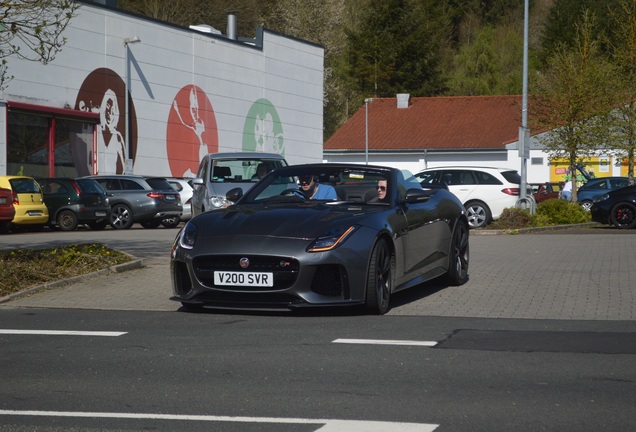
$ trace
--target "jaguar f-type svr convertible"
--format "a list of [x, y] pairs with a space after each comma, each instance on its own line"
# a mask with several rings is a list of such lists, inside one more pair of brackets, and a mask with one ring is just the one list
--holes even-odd
[[462, 285], [468, 280], [469, 250], [469, 230], [464, 207], [454, 195], [444, 188], [423, 189], [415, 178], [397, 169], [378, 166], [350, 164], [309, 164], [284, 167], [271, 172], [245, 193], [239, 188], [230, 190], [225, 198], [233, 205], [201, 214], [188, 221], [176, 237], [171, 253], [172, 300], [180, 301], [186, 309], [218, 308], [223, 309], [283, 310], [311, 306], [362, 306], [375, 315], [389, 311], [391, 294], [442, 276], [448, 285]]

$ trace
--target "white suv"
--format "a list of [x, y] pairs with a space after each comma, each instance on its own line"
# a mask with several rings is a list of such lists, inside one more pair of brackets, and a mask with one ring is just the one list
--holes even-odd
[[521, 178], [517, 171], [512, 169], [485, 167], [467, 167], [456, 166], [448, 167], [429, 168], [414, 175], [423, 187], [430, 185], [447, 185], [449, 190], [459, 198], [466, 208], [470, 228], [483, 227], [492, 221], [498, 219], [505, 208], [515, 207], [516, 203], [519, 198]]

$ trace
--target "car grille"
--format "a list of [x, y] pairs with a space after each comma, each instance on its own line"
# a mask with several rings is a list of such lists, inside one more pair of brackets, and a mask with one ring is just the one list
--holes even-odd
[[[295, 259], [287, 257], [275, 256], [241, 255], [224, 255], [222, 256], [204, 256], [196, 257], [193, 261], [193, 269], [198, 280], [206, 287], [223, 289], [227, 289], [230, 287], [217, 287], [214, 283], [214, 271], [239, 271], [262, 272], [272, 272], [274, 280], [274, 287], [235, 287], [243, 290], [264, 291], [268, 291], [288, 288], [294, 284], [298, 275], [299, 267], [299, 262]], [[249, 269], [242, 268], [239, 263], [242, 258], [248, 258], [250, 263]]]

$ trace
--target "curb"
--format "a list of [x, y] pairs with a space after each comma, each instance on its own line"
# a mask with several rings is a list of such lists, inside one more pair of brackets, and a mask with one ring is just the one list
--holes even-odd
[[487, 229], [483, 230], [477, 229], [469, 231], [471, 235], [513, 235], [531, 233], [535, 232], [554, 231], [578, 228], [582, 228], [599, 226], [603, 225], [596, 222], [587, 222], [587, 223], [548, 226], [538, 227], [497, 230], [489, 230]]
[[65, 279], [48, 282], [19, 291], [0, 298], [0, 303], [4, 303], [16, 299], [30, 295], [40, 291], [63, 286], [104, 275], [107, 275], [113, 273], [120, 273], [126, 271], [143, 268], [144, 267], [143, 260], [127, 254], [133, 258], [133, 260], [128, 262], [112, 266], [86, 274]]

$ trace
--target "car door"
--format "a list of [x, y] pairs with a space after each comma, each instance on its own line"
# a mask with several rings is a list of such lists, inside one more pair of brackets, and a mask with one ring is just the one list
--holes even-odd
[[196, 176], [197, 179], [202, 179], [204, 183], [200, 184], [193, 183], [192, 200], [192, 209], [193, 215], [197, 215], [203, 212], [206, 204], [207, 188], [208, 171], [209, 161], [209, 157], [204, 157], [201, 162], [198, 169]]
[[[419, 186], [418, 184], [412, 184], [402, 179], [402, 184], [400, 188], [400, 205], [397, 211], [403, 215], [406, 221], [401, 242], [403, 275], [395, 279], [398, 285], [405, 283], [419, 277], [436, 273], [448, 262], [447, 247], [450, 241], [450, 231], [448, 225], [443, 218], [439, 217], [439, 192], [446, 193], [444, 189], [431, 189], [431, 198], [412, 203], [405, 202], [404, 197], [406, 191]], [[400, 172], [397, 177], [402, 177]]]
[[442, 175], [442, 181], [447, 184], [450, 191], [463, 203], [465, 203], [471, 199], [477, 187], [477, 181], [472, 170], [450, 169], [447, 170], [443, 170]]

